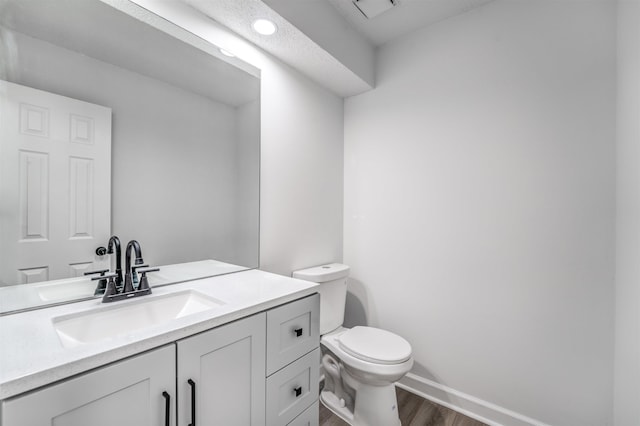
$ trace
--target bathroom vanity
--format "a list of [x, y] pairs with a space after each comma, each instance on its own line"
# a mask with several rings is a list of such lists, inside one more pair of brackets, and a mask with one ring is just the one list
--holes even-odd
[[255, 270], [186, 282], [156, 289], [152, 295], [106, 305], [93, 300], [0, 317], [0, 390], [2, 426], [42, 425], [195, 425], [318, 425], [319, 300], [314, 284]]

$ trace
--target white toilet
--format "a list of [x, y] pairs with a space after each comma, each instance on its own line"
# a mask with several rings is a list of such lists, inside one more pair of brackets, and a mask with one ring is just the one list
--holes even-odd
[[322, 363], [325, 375], [325, 384], [320, 396], [322, 403], [329, 409], [348, 423], [355, 426], [400, 426], [394, 383], [404, 376], [411, 368], [413, 364], [410, 345], [405, 339], [388, 331], [371, 327], [356, 327], [349, 329], [342, 327], [347, 289], [348, 266], [334, 263], [315, 267], [294, 272], [292, 277], [318, 283], [320, 298], [320, 324]]

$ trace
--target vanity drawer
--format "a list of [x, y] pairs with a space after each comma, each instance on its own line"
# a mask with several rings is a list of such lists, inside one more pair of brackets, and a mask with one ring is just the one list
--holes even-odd
[[319, 295], [315, 294], [308, 297], [271, 310], [267, 312], [267, 375], [270, 375], [319, 346]]
[[266, 379], [266, 410], [267, 424], [271, 426], [288, 424], [313, 403], [317, 404], [319, 393], [319, 376], [320, 348], [316, 349]]
[[319, 426], [319, 403], [320, 402], [316, 401], [302, 413], [286, 426]]

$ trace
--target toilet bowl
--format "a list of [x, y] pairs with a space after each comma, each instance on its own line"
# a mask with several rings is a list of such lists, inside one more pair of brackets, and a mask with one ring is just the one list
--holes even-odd
[[355, 426], [400, 426], [394, 383], [403, 377], [411, 368], [413, 364], [410, 345], [405, 339], [391, 332], [377, 328], [360, 326], [349, 329], [342, 326], [346, 296], [347, 278], [349, 269], [346, 265], [330, 264], [294, 272], [293, 277], [319, 283], [320, 299], [320, 324], [322, 360], [325, 383], [319, 398], [326, 407], [349, 424]]
[[350, 329], [342, 328], [321, 337], [321, 347], [323, 352], [322, 363], [325, 373], [325, 386], [320, 397], [323, 404], [349, 424], [360, 426], [394, 426], [400, 424], [394, 383], [403, 377], [412, 367], [411, 347], [406, 340], [388, 331], [370, 327], [356, 327]]

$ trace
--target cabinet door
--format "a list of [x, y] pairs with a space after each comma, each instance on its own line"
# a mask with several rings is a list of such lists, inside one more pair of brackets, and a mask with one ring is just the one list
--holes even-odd
[[265, 314], [261, 313], [180, 341], [178, 343], [178, 404], [179, 426], [186, 426], [193, 424], [200, 426], [220, 425], [229, 426], [265, 426], [265, 347], [266, 325]]
[[[175, 345], [169, 345], [156, 350], [127, 359], [34, 392], [3, 401], [2, 406], [2, 419], [0, 423], [4, 426], [43, 426], [47, 425], [64, 426], [141, 426], [174, 425], [175, 411], [174, 405], [175, 387]], [[169, 405], [169, 414], [167, 423], [166, 410]], [[169, 402], [163, 392], [171, 397]]]

